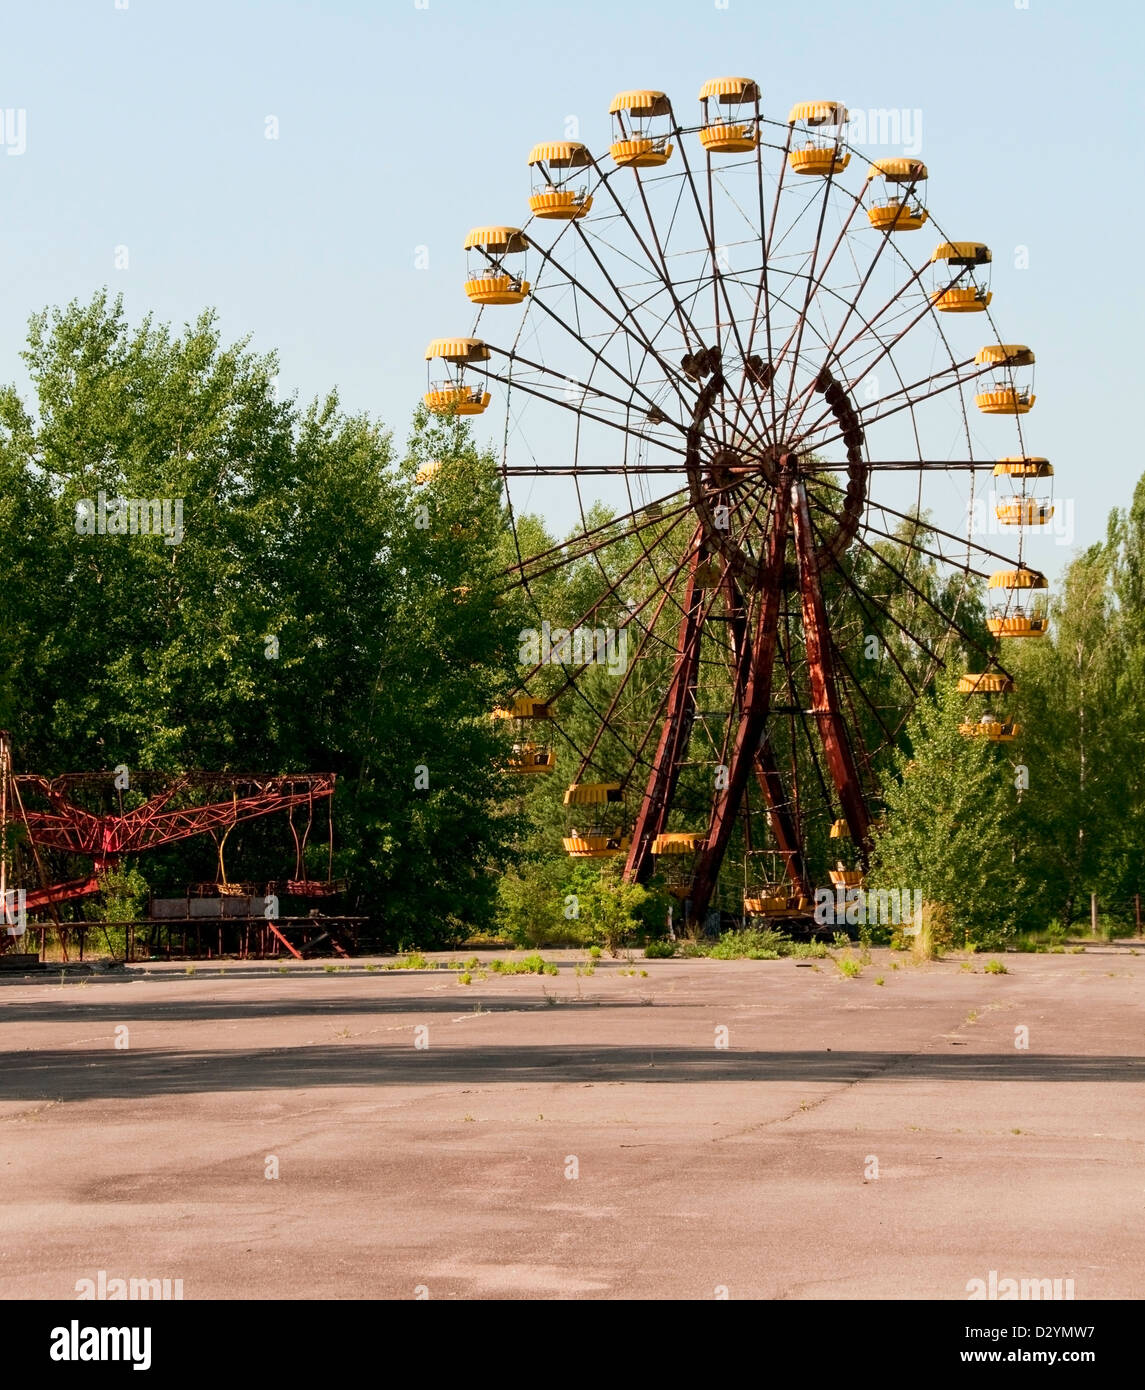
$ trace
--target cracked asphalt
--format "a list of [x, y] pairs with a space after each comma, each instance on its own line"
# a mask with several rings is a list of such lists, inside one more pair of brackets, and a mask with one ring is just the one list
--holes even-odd
[[1115, 943], [1076, 954], [1005, 955], [1006, 974], [986, 974], [983, 957], [919, 964], [880, 950], [858, 978], [846, 979], [832, 962], [600, 961], [591, 977], [573, 973], [581, 952], [546, 952], [561, 974], [458, 980], [457, 972], [238, 963], [0, 979], [0, 1297], [74, 1297], [77, 1281], [98, 1276], [182, 1279], [185, 1298], [568, 1298], [965, 1299], [972, 1278], [1073, 1278], [1077, 1298], [1145, 1298], [1145, 943]]

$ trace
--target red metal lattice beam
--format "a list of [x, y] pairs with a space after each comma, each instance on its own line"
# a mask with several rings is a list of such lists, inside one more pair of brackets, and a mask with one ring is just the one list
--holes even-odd
[[[96, 815], [73, 803], [47, 779], [25, 774], [14, 778], [22, 793], [33, 791], [42, 794], [55, 809], [50, 812], [25, 809], [23, 817], [31, 840], [37, 847], [86, 855], [103, 860], [138, 852], [333, 796], [335, 779], [331, 773], [264, 780], [255, 794], [195, 807], [164, 809], [174, 795], [189, 785], [181, 780], [140, 807], [120, 815]], [[250, 785], [252, 778], [233, 778], [234, 787]], [[214, 785], [226, 784], [229, 778], [212, 778]]]
[[[789, 880], [800, 897], [810, 897], [802, 846], [797, 825], [789, 810], [789, 801], [770, 745], [765, 737], [755, 757], [755, 775], [768, 807], [769, 823]], [[730, 576], [725, 582], [724, 591], [735, 670], [735, 702], [739, 702], [751, 664], [751, 646], [742, 596]]]
[[652, 866], [651, 846], [656, 836], [662, 833], [688, 746], [695, 715], [695, 695], [700, 659], [700, 626], [703, 592], [695, 583], [695, 570], [701, 559], [698, 551], [690, 569], [678, 636], [676, 664], [670, 685], [663, 725], [639, 812], [636, 817], [624, 873], [626, 882], [639, 882], [647, 878]]
[[768, 807], [769, 824], [788, 877], [799, 898], [807, 898], [811, 896], [798, 830], [788, 808], [789, 804], [778, 767], [769, 742], [764, 741], [755, 756], [755, 775]]
[[826, 762], [853, 840], [865, 865], [869, 843], [869, 817], [856, 763], [840, 708], [830, 647], [830, 638], [806, 490], [802, 481], [792, 483], [794, 533], [799, 572], [805, 645], [807, 654], [813, 708]]
[[[761, 740], [766, 729], [777, 635], [791, 496], [782, 476], [772, 514], [766, 557], [761, 577], [759, 611], [740, 717], [728, 766], [727, 787], [716, 792], [706, 844], [698, 859], [691, 897], [692, 917], [702, 919], [710, 901]], [[780, 463], [784, 475], [793, 461], [785, 457]]]

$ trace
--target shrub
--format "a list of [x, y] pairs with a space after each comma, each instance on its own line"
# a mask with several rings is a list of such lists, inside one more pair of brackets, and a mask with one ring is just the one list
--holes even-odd
[[788, 942], [781, 950], [781, 954], [796, 959], [822, 959], [827, 957], [829, 953], [826, 944], [820, 940], [814, 940], [807, 942]]
[[779, 959], [782, 948], [788, 944], [782, 933], [773, 928], [763, 927], [724, 932], [717, 943], [709, 948], [707, 954], [716, 959]]
[[[410, 952], [396, 961], [387, 964], [386, 968], [390, 970], [409, 969], [413, 970], [430, 969], [436, 968], [435, 963], [430, 961], [422, 954], [418, 952]], [[336, 969], [336, 967], [325, 967], [329, 969]]]
[[139, 919], [150, 892], [148, 882], [134, 866], [126, 865], [99, 875], [98, 879], [101, 895], [100, 901], [84, 903], [82, 912], [89, 920], [111, 922], [128, 922]]
[[559, 973], [559, 968], [554, 964], [546, 963], [539, 954], [534, 954], [518, 960], [495, 959], [490, 962], [489, 968], [492, 972], [510, 975], [531, 973], [539, 975], [544, 974], [554, 975]]
[[677, 942], [670, 940], [662, 939], [649, 941], [644, 948], [644, 955], [646, 959], [668, 958], [675, 956], [677, 949]]

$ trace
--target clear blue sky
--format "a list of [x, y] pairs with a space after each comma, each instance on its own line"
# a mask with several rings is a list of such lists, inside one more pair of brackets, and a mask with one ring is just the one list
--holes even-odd
[[[28, 314], [108, 286], [123, 293], [133, 320], [150, 311], [179, 325], [213, 304], [228, 339], [251, 333], [256, 347], [280, 351], [283, 386], [306, 399], [336, 384], [348, 410], [370, 410], [402, 434], [424, 381], [423, 346], [435, 334], [467, 331], [472, 315], [461, 293], [463, 232], [476, 223], [524, 220], [530, 145], [561, 135], [570, 114], [591, 146], [607, 142], [609, 98], [622, 87], [657, 86], [688, 110], [705, 78], [736, 72], [760, 81], [766, 114], [782, 117], [794, 101], [827, 97], [858, 107], [921, 109], [930, 204], [943, 223], [994, 247], [994, 311], [1005, 335], [1038, 351], [1038, 401], [1030, 448], [1054, 459], [1059, 499], [1075, 498], [1079, 545], [1100, 537], [1110, 505], [1126, 503], [1144, 463], [1131, 422], [1140, 406], [1139, 330], [1143, 282], [1136, 270], [1144, 201], [1139, 123], [1145, 23], [1139, 3], [1071, 0], [944, 0], [829, 0], [792, 8], [751, 0], [586, 0], [578, 5], [445, 0], [163, 0], [44, 0], [6, 7], [0, 56], [0, 109], [26, 110], [26, 151], [16, 157], [0, 149], [1, 300], [0, 378], [25, 382], [18, 356]], [[1013, 247], [1029, 246], [1030, 269], [1014, 270]], [[115, 247], [128, 247], [130, 269], [115, 270]], [[429, 270], [415, 270], [416, 247], [429, 248]], [[280, 139], [265, 139], [266, 117], [278, 117]]]

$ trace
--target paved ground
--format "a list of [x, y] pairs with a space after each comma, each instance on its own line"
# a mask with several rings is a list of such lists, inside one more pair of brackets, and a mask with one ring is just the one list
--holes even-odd
[[[919, 967], [882, 951], [858, 979], [845, 979], [831, 962], [607, 961], [579, 980], [565, 952], [559, 977], [490, 977], [464, 987], [453, 973], [231, 965], [225, 971], [156, 967], [83, 978], [0, 981], [0, 1297], [70, 1297], [83, 1277], [182, 1278], [186, 1298], [416, 1297], [677, 1298], [962, 1298], [974, 1277], [1073, 1278], [1077, 1298], [1145, 1296], [1145, 944], [1121, 943], [1075, 955], [1007, 955], [1005, 976], [950, 960]], [[1028, 1051], [1014, 1046], [1019, 1027], [1029, 1028]]]

